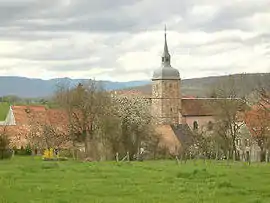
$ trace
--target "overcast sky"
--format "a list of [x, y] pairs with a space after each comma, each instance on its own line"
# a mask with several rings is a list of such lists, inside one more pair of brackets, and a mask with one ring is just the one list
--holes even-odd
[[162, 52], [164, 41], [164, 25], [167, 24], [169, 49], [172, 56], [172, 66], [179, 70], [182, 78], [188, 78], [246, 72], [270, 72], [270, 0], [229, 0], [225, 1], [219, 0], [0, 0], [0, 75], [12, 75], [48, 79], [56, 77], [87, 78], [106, 79], [116, 81], [122, 81], [150, 79], [154, 69], [160, 67], [161, 61], [160, 56]]

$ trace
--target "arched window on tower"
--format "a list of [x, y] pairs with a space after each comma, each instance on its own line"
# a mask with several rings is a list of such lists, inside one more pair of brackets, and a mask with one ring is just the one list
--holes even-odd
[[195, 121], [193, 123], [193, 130], [198, 130], [198, 123], [199, 122]]
[[162, 62], [165, 62], [165, 57], [162, 57]]

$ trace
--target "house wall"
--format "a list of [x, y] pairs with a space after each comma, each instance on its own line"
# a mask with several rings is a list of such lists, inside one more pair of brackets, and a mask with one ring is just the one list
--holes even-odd
[[[241, 126], [239, 134], [236, 141], [236, 147], [239, 152], [240, 156], [240, 158], [242, 161], [246, 161], [246, 157], [247, 153], [250, 153], [250, 161], [253, 162], [260, 162], [261, 160], [260, 153], [260, 149], [256, 142], [253, 140], [250, 132], [245, 124], [242, 126]], [[248, 143], [250, 144], [246, 146], [246, 143]], [[245, 140], [249, 140], [248, 142]]]

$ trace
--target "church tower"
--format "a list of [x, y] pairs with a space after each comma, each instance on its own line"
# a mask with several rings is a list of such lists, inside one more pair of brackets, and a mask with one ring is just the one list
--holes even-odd
[[179, 71], [171, 66], [171, 57], [168, 49], [166, 31], [166, 26], [165, 28], [165, 35], [164, 50], [161, 58], [162, 60], [161, 67], [154, 71], [152, 79], [152, 114], [157, 120], [157, 124], [174, 124], [179, 123], [179, 112], [181, 112], [181, 100], [180, 83], [181, 81]]

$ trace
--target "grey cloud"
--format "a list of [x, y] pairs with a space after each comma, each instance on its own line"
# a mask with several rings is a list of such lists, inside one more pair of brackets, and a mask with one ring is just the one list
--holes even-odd
[[[149, 0], [119, 0], [115, 1], [107, 0], [92, 1], [86, 0], [71, 0], [69, 6], [65, 5], [58, 0], [54, 4], [50, 3], [51, 4], [42, 5], [40, 0], [34, 5], [25, 4], [23, 8], [15, 7], [17, 10], [10, 10], [8, 14], [16, 16], [16, 20], [12, 21], [12, 25], [19, 27], [23, 30], [63, 31], [78, 30], [90, 32], [92, 31], [97, 32], [101, 31], [111, 32], [128, 31], [133, 32], [151, 28], [153, 25], [158, 24], [163, 20], [168, 19], [173, 14], [177, 14], [179, 15], [185, 13], [185, 9], [188, 1], [178, 1], [176, 0], [168, 2], [164, 0], [158, 0], [154, 2]], [[4, 13], [3, 15], [8, 16], [5, 18], [10, 18], [10, 16]], [[22, 12], [15, 12], [19, 10]]]
[[204, 43], [196, 44], [188, 44], [190, 43], [182, 44], [179, 48], [175, 48], [177, 49], [170, 51], [174, 54], [177, 54], [186, 51], [187, 54], [194, 55], [203, 55], [205, 56], [214, 54], [225, 53], [235, 50], [243, 48], [248, 46], [252, 48], [258, 45], [265, 45], [267, 50], [267, 48], [268, 44], [270, 47], [270, 34], [266, 33], [262, 33], [264, 34], [259, 34], [254, 37], [246, 39], [244, 39], [238, 36], [233, 36], [233, 35], [225, 37], [218, 39], [214, 39], [210, 41]]
[[32, 0], [5, 0], [0, 2], [0, 26], [6, 26], [19, 20], [32, 18], [37, 15], [39, 15], [37, 13], [43, 9], [47, 9], [56, 4], [52, 2], [57, 2], [57, 0], [55, 1]]
[[196, 21], [193, 16], [187, 14], [194, 5], [198, 6], [203, 2], [183, 0], [173, 0], [169, 1], [165, 0], [157, 0], [153, 1], [149, 0], [118, 0], [114, 1], [110, 0], [101, 0], [97, 1], [87, 0], [69, 0], [70, 4], [65, 4], [64, 0], [47, 1], [39, 0], [29, 0], [22, 3], [13, 3], [16, 1], [11, 1], [7, 4], [0, 4], [0, 16], [2, 27], [4, 21], [10, 25], [16, 26], [25, 31], [33, 31], [38, 30], [59, 32], [57, 31], [67, 31], [78, 30], [90, 32], [116, 32], [123, 31], [134, 32], [149, 29], [153, 29], [163, 21], [167, 20], [174, 15], [182, 16], [183, 21], [176, 24], [173, 29], [200, 29], [208, 31], [222, 30], [228, 28], [239, 28], [246, 29], [247, 25], [240, 23], [239, 20], [247, 16], [251, 16], [258, 12], [267, 12], [270, 8], [270, 2], [264, 1], [260, 3], [234, 3], [228, 6], [221, 8], [219, 12], [210, 20], [201, 24]]
[[[131, 0], [127, 1], [121, 0], [116, 1], [106, 0], [95, 1], [83, 0], [78, 1], [74, 0], [70, 0], [70, 5], [66, 6], [58, 2], [59, 3], [55, 5], [51, 5], [45, 9], [41, 6], [38, 8], [32, 6], [28, 8], [28, 10], [35, 9], [35, 11], [27, 18], [22, 18], [17, 21], [13, 22], [14, 26], [18, 26], [26, 30], [37, 30], [60, 31], [80, 30], [85, 31], [115, 31], [124, 30], [132, 26], [133, 23], [132, 18], [128, 18], [128, 16], [125, 16], [123, 9], [124, 6], [130, 5], [139, 1]], [[43, 23], [39, 23], [41, 19]], [[18, 17], [20, 16], [18, 13]]]
[[[63, 71], [78, 70], [90, 70], [93, 68], [100, 67], [110, 73], [111, 76], [115, 77], [120, 74], [135, 73], [141, 72], [141, 68], [137, 70], [128, 71], [117, 62], [117, 58], [127, 51], [145, 50], [153, 44], [149, 42], [138, 44], [130, 50], [121, 42], [125, 39], [131, 39], [131, 36], [137, 32], [149, 30], [163, 29], [163, 23], [170, 20], [176, 16], [183, 17], [182, 21], [173, 23], [169, 29], [183, 32], [187, 31], [202, 30], [208, 33], [212, 33], [216, 31], [236, 28], [246, 30], [251, 28], [241, 20], [257, 13], [266, 12], [270, 9], [270, 2], [258, 3], [257, 4], [248, 2], [242, 3], [234, 3], [228, 6], [221, 7], [219, 11], [213, 18], [208, 21], [202, 23], [197, 21], [189, 12], [193, 6], [213, 3], [218, 4], [216, 0], [207, 1], [183, 0], [101, 0], [70, 0], [70, 4], [65, 4], [65, 0], [4, 0], [7, 2], [0, 1], [0, 40], [32, 41], [41, 40], [47, 43], [52, 43], [51, 39], [68, 39], [72, 32], [84, 33], [107, 34], [112, 36], [92, 44], [80, 44], [77, 46], [73, 46], [67, 41], [64, 45], [56, 46], [51, 49], [39, 50], [34, 51], [26, 50], [22, 53], [10, 55], [3, 55], [0, 57], [10, 57], [10, 59], [23, 59], [36, 62], [46, 66], [47, 70]], [[237, 36], [224, 37], [218, 40], [213, 40], [209, 42], [191, 45], [187, 42], [180, 45], [180, 49], [191, 49], [191, 54], [205, 56], [217, 53], [227, 52], [245, 46], [253, 46], [259, 43], [268, 44], [270, 37], [269, 33], [265, 33], [257, 36], [251, 39], [245, 40]], [[192, 67], [201, 71], [216, 74], [221, 70], [234, 71], [228, 67], [224, 67], [199, 67]], [[145, 67], [144, 73], [151, 76], [153, 70], [160, 65], [160, 61], [156, 61], [156, 67]], [[100, 58], [100, 61], [92, 61], [91, 58]], [[56, 62], [50, 65], [46, 64], [46, 61]], [[226, 49], [222, 48], [224, 44], [231, 44], [226, 46]], [[58, 63], [66, 61], [66, 65]], [[188, 71], [184, 66], [181, 70]], [[179, 50], [172, 50], [173, 53]], [[173, 54], [173, 59], [177, 53]]]
[[[128, 0], [130, 1], [122, 0], [117, 0], [113, 1], [109, 0], [101, 0], [97, 1], [87, 0], [69, 0], [69, 4], [65, 5], [62, 3], [63, 4], [58, 4], [58, 8], [52, 7], [45, 12], [42, 13], [40, 17], [45, 18], [52, 18], [64, 20], [65, 19], [77, 17], [79, 18], [81, 17], [98, 15], [102, 14], [106, 14], [106, 12], [110, 12], [114, 11], [115, 13], [125, 6], [132, 5], [137, 2], [140, 2], [137, 0]], [[61, 10], [61, 12], [59, 12], [59, 6]]]
[[65, 38], [69, 36], [69, 34], [65, 32], [56, 32], [40, 31], [36, 30], [30, 31], [26, 31], [21, 29], [17, 27], [8, 27], [4, 28], [0, 28], [0, 40], [9, 40], [24, 41], [49, 40], [56, 39]]
[[[100, 63], [98, 62], [85, 61], [85, 62], [78, 63], [74, 64], [66, 63], [68, 64], [55, 65], [51, 65], [46, 68], [47, 70], [52, 71], [57, 71], [61, 72], [66, 71], [72, 71], [77, 70], [78, 72], [81, 71], [90, 71], [90, 70], [95, 68], [100, 67]], [[110, 68], [102, 66], [102, 70], [106, 71]]]
[[202, 30], [207, 31], [216, 31], [228, 29], [234, 29], [249, 30], [249, 25], [243, 22], [242, 20], [246, 17], [251, 17], [256, 14], [259, 13], [266, 13], [270, 12], [270, 1], [257, 2], [253, 1], [253, 3], [247, 3], [249, 2], [244, 3], [240, 1], [231, 4], [227, 6], [222, 7], [220, 11], [215, 15], [213, 19], [210, 19], [207, 23], [199, 24], [195, 24], [197, 23], [192, 24], [192, 20], [191, 23], [192, 27], [198, 27]]
[[[121, 68], [117, 68], [119, 67], [115, 68], [113, 71], [112, 70], [110, 74], [112, 77], [116, 77], [116, 78], [122, 75], [128, 75], [126, 74], [130, 75], [133, 74], [142, 73], [142, 71], [138, 70], [128, 70]], [[149, 78], [149, 80], [152, 76], [154, 70], [158, 68], [159, 67], [149, 67], [149, 68], [143, 71], [143, 74]], [[138, 80], [140, 80], [139, 78]]]

